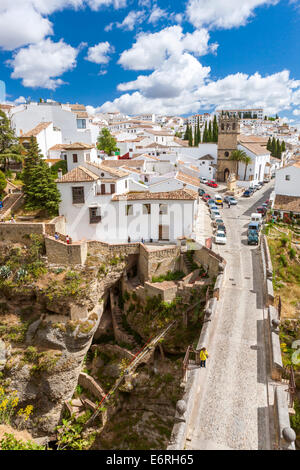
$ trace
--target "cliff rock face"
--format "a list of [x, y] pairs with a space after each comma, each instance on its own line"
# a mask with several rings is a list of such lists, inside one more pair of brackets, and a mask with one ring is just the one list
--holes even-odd
[[[119, 280], [123, 272], [125, 263], [121, 262], [116, 266], [108, 266], [105, 272], [100, 270], [96, 260], [93, 266], [73, 268], [71, 272], [65, 268], [44, 264], [43, 271], [37, 276], [18, 276], [16, 269], [20, 270], [19, 266], [11, 266], [0, 249], [1, 262], [0, 271], [0, 367], [2, 371], [1, 381], [8, 390], [17, 390], [20, 407], [32, 404], [34, 408], [31, 419], [27, 423], [34, 437], [41, 437], [52, 433], [61, 418], [64, 402], [71, 399], [78, 382], [78, 378], [83, 366], [85, 356], [91, 345], [93, 337], [99, 325], [103, 313], [106, 291]], [[25, 247], [22, 247], [22, 259], [18, 258], [18, 263], [27, 256]]]

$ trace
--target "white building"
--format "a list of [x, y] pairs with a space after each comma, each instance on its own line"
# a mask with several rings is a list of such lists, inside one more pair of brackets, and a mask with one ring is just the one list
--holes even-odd
[[68, 234], [75, 241], [83, 239], [88, 239], [118, 243], [132, 241], [174, 241], [183, 236], [191, 236], [194, 230], [194, 224], [197, 199], [197, 193], [186, 189], [172, 192], [154, 193], [144, 190], [143, 185], [132, 181], [124, 170], [108, 168], [102, 165], [84, 163], [86, 165], [77, 167], [57, 181], [62, 201], [58, 212], [66, 217], [66, 229]]
[[285, 167], [281, 168], [276, 171], [275, 186], [275, 197], [273, 205], [273, 209], [278, 212], [282, 215], [286, 214], [289, 218], [291, 212], [300, 218], [300, 161], [298, 160]]
[[24, 147], [28, 148], [30, 141], [31, 137], [35, 138], [40, 150], [43, 157], [47, 159], [49, 153], [49, 149], [54, 146], [58, 145], [62, 143], [62, 135], [60, 129], [54, 127], [53, 122], [42, 122], [32, 129], [25, 133], [21, 135], [20, 140]]
[[71, 110], [71, 105], [64, 105], [54, 102], [43, 102], [41, 103], [32, 103], [19, 105], [11, 110], [11, 120], [12, 126], [15, 130], [17, 136], [22, 136], [41, 123], [52, 122], [54, 127], [60, 130], [62, 135], [62, 143], [82, 142], [90, 144], [96, 142], [99, 131], [98, 126], [92, 125], [92, 119], [89, 118], [86, 112], [78, 109]]
[[249, 108], [245, 109], [228, 109], [218, 110], [216, 111], [217, 115], [223, 114], [222, 113], [222, 112], [226, 113], [230, 116], [237, 115], [239, 115], [241, 119], [247, 119], [247, 116], [252, 118], [253, 119], [260, 119], [260, 120], [264, 119], [264, 112], [263, 108]]

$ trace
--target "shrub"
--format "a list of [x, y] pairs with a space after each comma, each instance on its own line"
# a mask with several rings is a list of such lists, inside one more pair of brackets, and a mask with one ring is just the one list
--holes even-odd
[[4, 279], [6, 279], [11, 275], [11, 271], [10, 267], [9, 267], [5, 265], [4, 265], [0, 267], [0, 277]]
[[37, 445], [37, 444], [29, 440], [27, 441], [17, 440], [13, 434], [5, 433], [3, 438], [1, 439], [0, 444], [1, 450], [45, 450], [44, 446]]
[[291, 259], [294, 259], [296, 256], [296, 250], [293, 248], [292, 247], [289, 251], [289, 255]]
[[285, 247], [287, 244], [289, 240], [288, 237], [284, 236], [282, 236], [280, 240], [282, 246]]
[[286, 267], [288, 263], [287, 264], [287, 260], [285, 255], [281, 254], [279, 258], [281, 263], [284, 267]]

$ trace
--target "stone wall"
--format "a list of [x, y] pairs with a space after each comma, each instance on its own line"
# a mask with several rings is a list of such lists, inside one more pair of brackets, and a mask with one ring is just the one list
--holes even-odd
[[153, 276], [158, 276], [167, 274], [169, 271], [173, 272], [179, 269], [180, 253], [180, 248], [176, 246], [170, 246], [170, 248], [151, 247], [148, 248], [145, 244], [140, 244], [140, 253], [138, 265], [138, 270], [140, 278], [142, 282], [151, 281]]
[[220, 256], [216, 253], [209, 249], [204, 246], [202, 246], [202, 248], [198, 250], [195, 250], [194, 257], [194, 261], [199, 264], [201, 264], [204, 268], [208, 270], [209, 277], [213, 278], [218, 276], [220, 269], [220, 264], [226, 265], [225, 264], [225, 260]]
[[53, 237], [45, 236], [46, 253], [49, 263], [60, 265], [84, 265], [87, 257], [87, 243], [83, 242], [71, 244], [67, 244], [60, 240], [55, 240]]
[[159, 283], [155, 283], [145, 282], [145, 295], [150, 297], [155, 296], [161, 296], [162, 301], [168, 302], [172, 302], [175, 298], [177, 294], [178, 287], [175, 283], [166, 281], [165, 282]]
[[16, 243], [30, 244], [30, 235], [33, 234], [43, 235], [45, 230], [43, 223], [0, 223], [0, 240], [9, 242]]
[[89, 254], [93, 256], [98, 256], [103, 257], [103, 262], [105, 259], [121, 255], [124, 256], [135, 254], [139, 254], [140, 248], [140, 243], [120, 244], [111, 244], [103, 242], [97, 241], [87, 241], [87, 249]]

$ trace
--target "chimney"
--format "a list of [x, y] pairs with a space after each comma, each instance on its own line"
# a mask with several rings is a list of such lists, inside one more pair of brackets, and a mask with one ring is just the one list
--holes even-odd
[[62, 171], [60, 168], [58, 171], [58, 179], [61, 179], [63, 175], [62, 172]]

